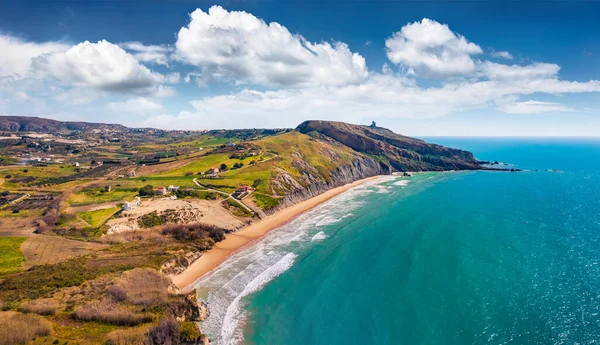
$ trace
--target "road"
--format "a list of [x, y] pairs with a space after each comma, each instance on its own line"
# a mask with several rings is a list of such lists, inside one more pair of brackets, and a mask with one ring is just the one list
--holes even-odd
[[229, 199], [230, 198], [232, 199], [240, 205], [246, 210], [252, 214], [256, 214], [256, 212], [250, 208], [241, 201], [233, 197], [231, 194], [211, 188], [203, 185], [198, 182], [196, 178], [195, 179], [194, 177], [193, 182], [200, 187], [204, 188], [207, 190], [223, 195], [227, 197], [225, 200]]

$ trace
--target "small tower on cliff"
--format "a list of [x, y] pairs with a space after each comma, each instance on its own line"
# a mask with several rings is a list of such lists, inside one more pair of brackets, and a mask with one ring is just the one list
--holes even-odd
[[369, 127], [373, 128], [377, 127], [376, 124], [375, 120], [374, 122], [373, 120], [372, 123]]

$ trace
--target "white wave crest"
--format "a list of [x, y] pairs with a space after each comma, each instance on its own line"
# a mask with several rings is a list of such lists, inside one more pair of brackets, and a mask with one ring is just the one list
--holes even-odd
[[399, 186], [406, 186], [411, 182], [408, 180], [400, 180], [396, 182], [395, 181], [394, 185]]
[[311, 238], [311, 241], [321, 241], [327, 238], [327, 237], [323, 231], [320, 231]]
[[221, 332], [221, 340], [223, 344], [239, 344], [243, 339], [243, 335], [237, 326], [244, 320], [244, 312], [240, 305], [240, 300], [254, 292], [258, 291], [269, 282], [289, 269], [292, 265], [297, 255], [293, 253], [288, 253], [273, 265], [264, 271], [247, 284], [240, 294], [238, 294], [227, 308], [225, 316], [223, 320]]

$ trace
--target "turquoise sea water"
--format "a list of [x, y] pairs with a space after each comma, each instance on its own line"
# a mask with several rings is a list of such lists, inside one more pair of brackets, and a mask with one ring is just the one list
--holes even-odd
[[478, 159], [505, 161], [527, 170], [519, 173], [487, 172], [425, 173], [409, 178], [388, 177], [354, 189], [313, 210], [281, 229], [273, 232], [258, 244], [241, 252], [199, 283], [199, 291], [208, 301], [212, 314], [202, 326], [216, 344], [363, 344], [590, 344], [600, 342], [600, 139], [493, 139], [427, 138], [432, 142], [473, 151]]

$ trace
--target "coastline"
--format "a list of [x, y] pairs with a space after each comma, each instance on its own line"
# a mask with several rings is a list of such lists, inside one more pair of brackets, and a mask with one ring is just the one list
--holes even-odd
[[283, 226], [299, 216], [315, 207], [352, 188], [360, 185], [364, 183], [381, 177], [383, 175], [377, 175], [350, 183], [339, 187], [333, 188], [321, 194], [286, 208], [278, 212], [249, 225], [234, 233], [226, 234], [225, 240], [216, 243], [214, 247], [207, 251], [182, 272], [176, 275], [171, 277], [173, 284], [179, 289], [180, 293], [188, 293], [192, 291], [196, 282], [205, 275], [216, 268], [239, 250], [249, 245], [263, 237], [271, 231]]

